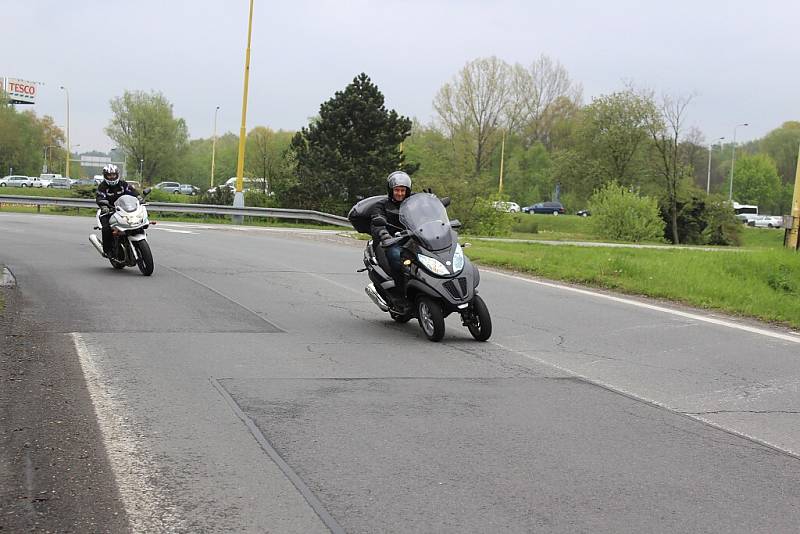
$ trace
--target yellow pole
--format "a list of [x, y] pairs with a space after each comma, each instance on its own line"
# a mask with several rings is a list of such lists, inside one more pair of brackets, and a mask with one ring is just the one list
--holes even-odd
[[501, 149], [500, 173], [499, 178], [499, 194], [502, 194], [503, 188], [503, 174], [504, 154], [505, 134], [505, 130], [503, 130]]
[[791, 213], [792, 217], [792, 226], [789, 232], [787, 247], [796, 250], [798, 249], [798, 238], [800, 234], [800, 148], [798, 151], [798, 159], [796, 169], [796, 176]]
[[211, 173], [210, 185], [212, 189], [214, 186], [215, 162], [215, 153], [216, 135], [217, 117], [217, 113], [221, 106], [216, 106], [214, 117], [214, 129], [212, 145], [212, 150]]
[[236, 185], [236, 192], [241, 193], [243, 189], [243, 173], [246, 139], [246, 116], [248, 89], [249, 73], [251, 36], [252, 24], [253, 4], [254, 0], [250, 0], [247, 42], [244, 78], [243, 100], [242, 109], [240, 135], [238, 151], [237, 176]]

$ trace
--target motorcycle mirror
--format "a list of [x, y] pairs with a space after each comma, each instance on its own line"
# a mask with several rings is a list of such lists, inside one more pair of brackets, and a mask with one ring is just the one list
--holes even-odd
[[151, 193], [151, 189], [152, 188], [148, 187], [142, 190], [142, 196], [146, 196]]
[[462, 226], [461, 222], [457, 219], [454, 219], [450, 221], [450, 225], [452, 229], [458, 229], [462, 227]]

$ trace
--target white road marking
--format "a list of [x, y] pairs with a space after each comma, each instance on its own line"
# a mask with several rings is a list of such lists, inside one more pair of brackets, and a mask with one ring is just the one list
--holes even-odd
[[101, 358], [97, 350], [89, 347], [80, 333], [71, 333], [103, 438], [103, 443], [133, 532], [164, 532], [185, 531], [184, 520], [180, 519], [174, 506], [160, 488], [152, 484], [156, 471], [156, 465], [142, 439], [135, 431], [130, 420], [126, 416], [127, 411], [124, 400], [119, 398], [109, 377], [104, 375], [98, 363]]
[[589, 290], [573, 287], [552, 282], [547, 282], [504, 273], [482, 267], [481, 270], [500, 276], [538, 285], [569, 291], [581, 294], [600, 298], [655, 311], [730, 328], [800, 344], [800, 333], [795, 332], [783, 333], [737, 323], [731, 321], [673, 309]]
[[153, 229], [155, 229], [163, 231], [172, 233], [189, 234], [197, 234], [197, 232], [195, 232], [187, 230], [182, 230], [166, 228], [158, 227], [153, 227]]

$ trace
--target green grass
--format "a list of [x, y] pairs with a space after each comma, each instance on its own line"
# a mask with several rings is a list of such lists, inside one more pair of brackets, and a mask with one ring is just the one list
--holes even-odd
[[604, 248], [479, 241], [466, 251], [478, 263], [498, 266], [547, 278], [614, 290], [624, 293], [666, 299], [703, 308], [714, 309], [800, 328], [800, 255], [793, 251], [763, 248], [722, 252], [680, 249], [671, 250]]

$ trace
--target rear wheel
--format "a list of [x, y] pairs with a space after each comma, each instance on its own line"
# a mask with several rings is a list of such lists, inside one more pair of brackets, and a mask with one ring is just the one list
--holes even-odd
[[488, 340], [492, 332], [492, 323], [488, 308], [483, 300], [479, 295], [475, 295], [472, 302], [472, 317], [467, 326], [472, 336], [479, 341], [484, 341]]
[[137, 249], [139, 258], [137, 264], [142, 274], [149, 277], [154, 271], [154, 264], [149, 244], [146, 240], [142, 240], [134, 243], [134, 245]]
[[426, 296], [421, 298], [417, 301], [418, 319], [420, 326], [428, 339], [432, 341], [439, 341], [443, 338], [445, 330], [445, 326], [443, 313], [441, 305], [436, 301]]

